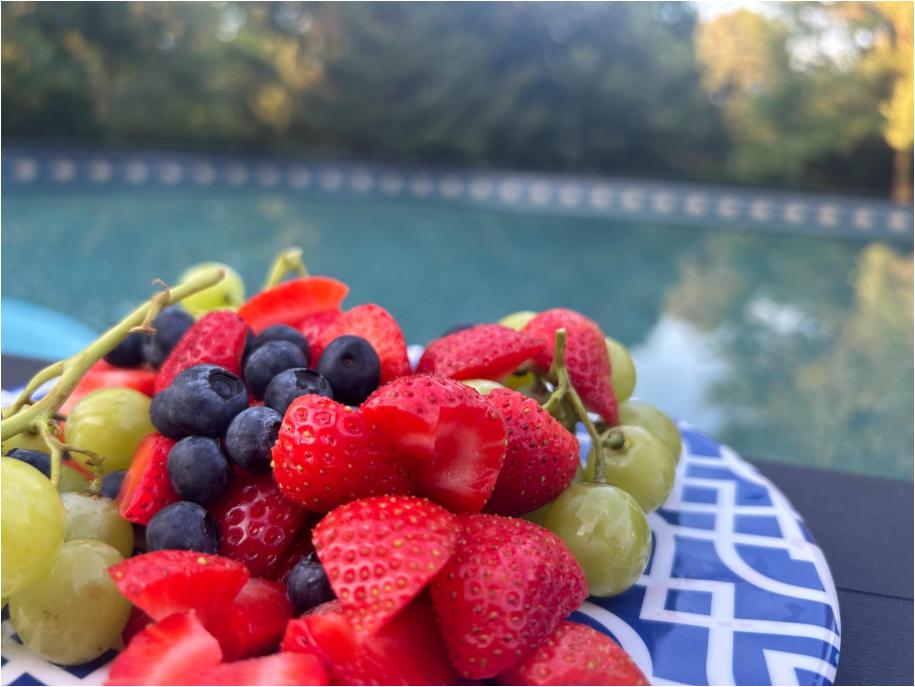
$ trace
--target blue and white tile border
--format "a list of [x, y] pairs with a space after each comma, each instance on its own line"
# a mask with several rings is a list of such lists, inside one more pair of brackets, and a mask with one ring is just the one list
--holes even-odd
[[30, 149], [7, 147], [2, 154], [2, 178], [5, 191], [28, 187], [113, 186], [164, 188], [255, 189], [361, 197], [414, 198], [509, 210], [759, 232], [771, 232], [890, 240], [911, 242], [913, 237], [913, 207], [879, 200], [833, 195], [781, 192], [758, 189], [628, 179], [495, 171], [428, 169], [403, 166], [177, 153]]

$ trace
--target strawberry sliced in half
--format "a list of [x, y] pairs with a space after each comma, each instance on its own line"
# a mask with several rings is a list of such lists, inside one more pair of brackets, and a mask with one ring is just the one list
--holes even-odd
[[276, 686], [316, 685], [328, 685], [328, 676], [320, 658], [312, 654], [285, 652], [221, 665], [203, 674], [198, 685], [253, 685]]
[[155, 514], [164, 507], [178, 500], [167, 471], [167, 456], [175, 441], [158, 433], [152, 433], [143, 438], [138, 446], [118, 494], [117, 501], [121, 516], [133, 523], [146, 525]]
[[201, 680], [202, 676], [221, 662], [222, 654], [217, 640], [210, 635], [193, 612], [173, 614], [147, 627], [134, 636], [130, 643], [112, 663], [106, 685], [181, 685], [212, 684]]
[[383, 384], [391, 380], [411, 373], [405, 340], [400, 326], [387, 310], [376, 304], [362, 304], [347, 310], [321, 331], [320, 335], [314, 341], [309, 340], [311, 344], [312, 364], [316, 365], [324, 348], [335, 338], [345, 335], [353, 335], [361, 337], [368, 341], [379, 357], [381, 368], [380, 382]]
[[386, 435], [400, 453], [411, 460], [416, 493], [425, 496], [455, 512], [478, 512], [492, 495], [506, 452], [506, 430], [498, 412], [475, 390], [460, 382], [432, 375], [413, 375], [394, 380], [375, 391], [361, 407], [366, 420]]
[[132, 557], [111, 567], [108, 572], [125, 597], [156, 621], [174, 613], [194, 610], [202, 622], [206, 623], [234, 599], [248, 579], [249, 573], [241, 563], [223, 557], [182, 550], [161, 550]]
[[148, 396], [153, 396], [156, 376], [156, 371], [141, 368], [133, 369], [119, 368], [101, 360], [91, 366], [59, 411], [65, 415], [69, 414], [73, 407], [85, 396], [91, 392], [101, 388], [118, 387], [135, 389]]
[[407, 496], [383, 496], [351, 502], [328, 513], [313, 530], [313, 537], [317, 554], [326, 572], [333, 590], [357, 631], [372, 633], [406, 607], [426, 586], [451, 557], [460, 528], [454, 515], [426, 499]]
[[457, 684], [457, 675], [448, 660], [447, 652], [430, 605], [424, 599], [418, 599], [400, 613], [376, 633], [369, 635], [357, 632], [346, 615], [338, 611], [335, 603], [326, 604], [289, 623], [282, 644], [282, 651], [316, 652], [323, 660], [328, 669], [332, 684], [343, 685], [444, 685]]
[[540, 341], [526, 334], [499, 324], [480, 324], [452, 333], [430, 342], [423, 353], [417, 368], [417, 373], [431, 373], [459, 380], [477, 378], [499, 380], [515, 371], [522, 363], [537, 356], [543, 347]]
[[315, 365], [319, 356], [315, 353], [314, 345], [320, 338], [323, 331], [340, 317], [342, 313], [339, 309], [330, 309], [315, 312], [307, 315], [299, 322], [295, 326], [303, 335], [309, 343], [312, 363]]
[[347, 285], [333, 278], [322, 276], [310, 276], [290, 280], [255, 295], [239, 308], [238, 314], [253, 330], [256, 335], [267, 327], [276, 324], [297, 325], [310, 314], [325, 310], [338, 310], [349, 290]]
[[281, 583], [257, 578], [250, 578], [235, 598], [218, 612], [207, 624], [207, 628], [219, 641], [225, 660], [236, 660], [259, 655], [275, 648], [281, 640], [288, 620], [292, 617], [293, 609], [287, 597], [285, 585]]

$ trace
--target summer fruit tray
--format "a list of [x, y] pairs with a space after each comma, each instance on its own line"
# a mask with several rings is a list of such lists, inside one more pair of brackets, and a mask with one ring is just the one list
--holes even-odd
[[838, 606], [828, 567], [802, 522], [780, 492], [733, 451], [631, 397], [636, 371], [628, 352], [583, 314], [562, 308], [510, 315], [499, 323], [458, 327], [420, 349], [407, 347], [396, 319], [378, 304], [341, 308], [348, 287], [333, 278], [308, 276], [296, 250], [279, 256], [262, 291], [245, 301], [242, 281], [225, 266], [199, 265], [105, 333], [83, 353], [45, 368], [19, 394], [3, 394], [3, 684], [51, 684], [829, 684], [835, 675], [839, 646]]

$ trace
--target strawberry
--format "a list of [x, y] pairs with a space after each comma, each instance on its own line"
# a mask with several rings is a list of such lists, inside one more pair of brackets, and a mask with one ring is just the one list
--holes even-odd
[[327, 673], [321, 660], [313, 654], [287, 652], [219, 665], [203, 674], [197, 684], [204, 685], [263, 685], [267, 686], [300, 685], [329, 685]]
[[315, 366], [324, 348], [335, 338], [345, 335], [354, 335], [366, 339], [379, 356], [381, 367], [381, 384], [411, 373], [405, 340], [400, 327], [394, 318], [381, 306], [374, 304], [362, 304], [354, 307], [342, 313], [338, 318], [323, 329], [314, 341], [310, 340], [313, 366]]
[[288, 576], [293, 567], [303, 558], [314, 550], [311, 533], [314, 526], [320, 518], [320, 514], [306, 513], [306, 518], [293, 537], [292, 541], [280, 558], [268, 577], [272, 579], [286, 584]]
[[182, 550], [160, 550], [129, 558], [109, 568], [109, 573], [118, 588], [125, 597], [155, 620], [160, 620], [173, 613], [194, 610], [205, 624], [236, 596], [248, 579], [248, 572], [241, 563], [223, 557]]
[[477, 391], [457, 381], [429, 375], [413, 375], [394, 380], [375, 391], [363, 404], [362, 411], [370, 424], [378, 427], [394, 444], [397, 451], [412, 462], [416, 492], [456, 512], [475, 512], [481, 509], [492, 493], [504, 458], [506, 446], [505, 428], [497, 413]]
[[218, 522], [221, 535], [219, 554], [244, 563], [253, 576], [261, 577], [269, 574], [291, 542], [298, 528], [307, 515], [302, 508], [284, 497], [271, 474], [257, 475], [238, 475], [217, 502], [210, 508], [210, 512]]
[[310, 314], [325, 310], [338, 310], [349, 290], [347, 285], [333, 278], [321, 276], [313, 276], [292, 279], [255, 295], [239, 308], [238, 314], [253, 330], [256, 335], [270, 325], [278, 324], [297, 325]]
[[167, 471], [167, 460], [168, 454], [175, 441], [158, 433], [152, 433], [143, 438], [138, 446], [118, 494], [117, 501], [121, 516], [133, 523], [144, 525], [162, 508], [178, 500]]
[[149, 626], [137, 634], [112, 663], [106, 685], [180, 685], [211, 684], [200, 679], [203, 674], [220, 663], [222, 656], [218, 641], [209, 634], [193, 612], [172, 614]]
[[245, 321], [232, 311], [214, 311], [208, 313], [192, 325], [171, 351], [159, 370], [155, 382], [155, 390], [157, 394], [167, 388], [178, 374], [184, 370], [199, 364], [210, 364], [219, 366], [237, 375], [241, 375], [241, 361], [246, 342], [248, 329]]
[[332, 683], [339, 685], [443, 685], [456, 684], [457, 676], [449, 663], [446, 650], [433, 612], [427, 601], [418, 598], [376, 633], [369, 635], [356, 632], [346, 616], [337, 610], [335, 603], [326, 604], [289, 623], [281, 647], [283, 651], [316, 652], [323, 660], [328, 669]]
[[311, 313], [307, 315], [299, 322], [295, 326], [305, 337], [309, 343], [311, 352], [312, 364], [316, 364], [318, 356], [314, 354], [314, 342], [317, 342], [321, 336], [321, 332], [340, 317], [341, 313], [339, 309], [329, 309]]
[[325, 397], [309, 394], [296, 398], [288, 408], [272, 451], [275, 479], [282, 493], [289, 499], [314, 512], [324, 512], [349, 501], [374, 495], [410, 493], [411, 485], [406, 471], [396, 460], [389, 441], [365, 420], [361, 411], [338, 403]]
[[235, 660], [256, 656], [275, 649], [282, 638], [286, 625], [294, 612], [286, 594], [285, 584], [252, 577], [244, 585], [233, 600], [222, 608], [206, 625], [209, 630], [219, 641], [225, 660]]
[[120, 387], [135, 389], [148, 396], [153, 396], [156, 375], [156, 371], [145, 369], [126, 369], [113, 366], [102, 360], [93, 364], [79, 382], [59, 411], [65, 415], [69, 414], [78, 401], [91, 392], [101, 388]]
[[592, 628], [582, 624], [564, 621], [540, 647], [521, 663], [508, 671], [497, 676], [497, 683], [505, 685], [530, 685], [539, 686], [568, 685], [649, 685], [648, 681], [633, 661], [614, 640]]
[[424, 351], [417, 368], [418, 373], [432, 373], [455, 379], [467, 379], [480, 378], [498, 380], [512, 373], [523, 363], [541, 353], [542, 344], [537, 340], [523, 333], [499, 324], [479, 324], [444, 336], [429, 343]]
[[577, 438], [565, 428], [533, 399], [512, 389], [496, 388], [485, 397], [500, 414], [506, 428], [508, 442], [506, 456], [493, 493], [485, 508], [486, 511], [507, 515], [520, 515], [534, 510], [557, 497], [571, 482], [580, 463], [580, 452]]
[[565, 362], [573, 386], [588, 407], [599, 414], [610, 425], [617, 424], [618, 416], [617, 403], [611, 384], [611, 364], [603, 332], [597, 324], [580, 313], [568, 309], [558, 308], [539, 313], [528, 322], [523, 331], [540, 341], [543, 347], [534, 362], [543, 371], [548, 370], [553, 359], [555, 331], [560, 328], [565, 328], [567, 335]]
[[381, 496], [352, 502], [334, 509], [323, 518], [314, 529], [313, 536], [316, 552], [327, 574], [332, 588], [356, 631], [373, 633], [411, 602], [426, 586], [451, 557], [459, 531], [456, 516], [426, 499], [408, 496]]
[[463, 528], [454, 555], [432, 584], [431, 595], [452, 662], [465, 678], [476, 679], [492, 677], [514, 666], [537, 648], [587, 596], [587, 586], [581, 568], [564, 543], [552, 532], [525, 520], [492, 515], [470, 515], [460, 517]]

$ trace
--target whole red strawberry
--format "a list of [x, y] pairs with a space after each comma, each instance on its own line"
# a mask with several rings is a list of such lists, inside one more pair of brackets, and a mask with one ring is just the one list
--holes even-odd
[[160, 368], [155, 381], [155, 393], [159, 393], [169, 386], [176, 376], [184, 370], [199, 364], [210, 364], [219, 366], [237, 375], [241, 375], [241, 360], [245, 346], [248, 328], [244, 320], [233, 312], [227, 311], [212, 311], [193, 324], [174, 347]]
[[580, 463], [580, 452], [577, 438], [565, 428], [533, 399], [511, 389], [497, 388], [485, 396], [499, 413], [506, 427], [508, 442], [506, 456], [493, 493], [485, 508], [486, 511], [506, 515], [521, 515], [536, 509], [557, 497], [571, 482]]
[[[372, 633], [408, 605], [426, 586], [448, 560], [453, 552], [459, 529], [456, 517], [443, 508], [425, 499], [411, 496], [382, 496], [351, 502], [328, 513], [314, 529], [313, 534], [316, 551], [333, 590], [356, 630]], [[371, 576], [362, 573], [370, 570]]]
[[361, 411], [341, 404], [325, 397], [310, 394], [296, 398], [287, 410], [272, 452], [275, 478], [280, 489], [287, 498], [313, 512], [326, 512], [337, 506], [359, 498], [377, 495], [410, 493], [412, 486], [407, 472], [398, 460], [388, 438], [367, 422]]
[[431, 375], [412, 375], [397, 379], [379, 388], [363, 403], [362, 410], [366, 420], [387, 436], [401, 456], [412, 463], [412, 475], [416, 493], [458, 512], [478, 512], [490, 497], [504, 459], [506, 447], [505, 428], [496, 411], [477, 391], [460, 382]]
[[510, 374], [526, 361], [538, 355], [542, 348], [541, 342], [523, 333], [499, 324], [481, 324], [446, 335], [428, 344], [418, 364], [417, 372], [434, 374], [455, 379], [469, 379], [478, 378], [498, 380]]
[[583, 624], [564, 621], [538, 649], [520, 664], [497, 676], [497, 683], [505, 685], [531, 685], [535, 686], [574, 685], [649, 685], [648, 681], [635, 663], [613, 639]]
[[273, 570], [292, 541], [306, 514], [303, 508], [284, 497], [271, 474], [259, 475], [238, 475], [219, 501], [210, 508], [210, 512], [218, 522], [220, 531], [220, 554], [244, 563], [255, 577], [264, 577]]
[[353, 335], [365, 338], [378, 354], [381, 365], [381, 384], [411, 373], [406, 344], [400, 326], [387, 310], [376, 304], [362, 304], [354, 307], [344, 312], [332, 322], [322, 329], [314, 342], [310, 338], [312, 365], [315, 366], [324, 348], [335, 338], [345, 335]]
[[597, 324], [583, 315], [570, 309], [556, 308], [539, 313], [528, 322], [523, 331], [539, 340], [543, 346], [535, 361], [542, 371], [548, 370], [553, 359], [555, 331], [563, 327], [567, 333], [565, 361], [572, 384], [586, 405], [601, 416], [610, 426], [618, 423], [617, 403], [611, 384], [611, 364], [603, 332]]
[[146, 525], [157, 512], [166, 506], [178, 500], [167, 471], [167, 460], [169, 452], [176, 441], [157, 433], [152, 433], [143, 438], [138, 446], [118, 494], [117, 501], [121, 516], [127, 520], [137, 524]]
[[461, 516], [463, 528], [453, 556], [431, 586], [432, 599], [453, 664], [465, 678], [476, 679], [493, 677], [517, 664], [536, 649], [571, 611], [578, 607], [587, 595], [587, 586], [581, 568], [564, 543], [550, 531], [525, 520], [492, 515]]

